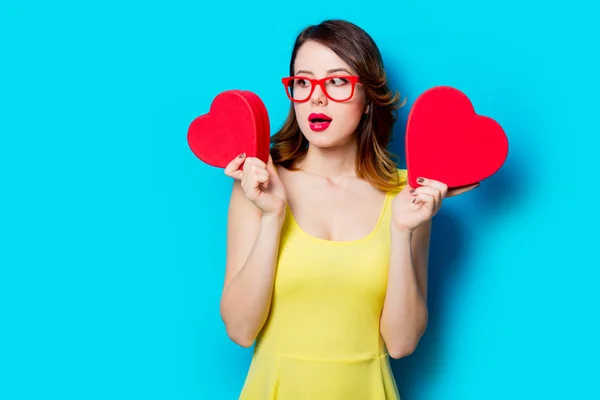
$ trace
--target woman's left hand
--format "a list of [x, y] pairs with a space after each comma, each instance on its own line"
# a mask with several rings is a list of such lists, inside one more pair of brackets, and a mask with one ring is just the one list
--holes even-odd
[[447, 185], [441, 182], [435, 180], [423, 178], [419, 178], [418, 182], [421, 186], [417, 188], [413, 188], [407, 184], [403, 190], [397, 194], [392, 203], [392, 218], [394, 226], [398, 229], [412, 232], [424, 222], [429, 220], [440, 210], [443, 200], [447, 197], [456, 196], [478, 187], [479, 183], [455, 189], [449, 191]]

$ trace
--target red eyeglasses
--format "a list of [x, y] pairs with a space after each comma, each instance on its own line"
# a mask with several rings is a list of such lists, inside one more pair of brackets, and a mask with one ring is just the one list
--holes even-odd
[[312, 95], [317, 85], [320, 86], [326, 97], [333, 101], [342, 102], [350, 100], [354, 94], [356, 83], [360, 83], [359, 76], [331, 76], [320, 79], [316, 79], [300, 76], [294, 76], [282, 78], [282, 83], [284, 84], [287, 96], [291, 101], [300, 103], [308, 101]]

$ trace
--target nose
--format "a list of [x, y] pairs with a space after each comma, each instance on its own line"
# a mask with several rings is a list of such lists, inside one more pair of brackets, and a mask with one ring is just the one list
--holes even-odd
[[312, 105], [326, 105], [327, 101], [327, 98], [323, 92], [323, 88], [319, 85], [317, 84], [314, 89], [310, 100]]

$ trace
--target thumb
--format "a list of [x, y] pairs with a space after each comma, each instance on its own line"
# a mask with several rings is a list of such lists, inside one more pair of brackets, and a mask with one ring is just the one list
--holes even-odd
[[271, 155], [269, 154], [268, 160], [266, 166], [266, 168], [270, 175], [277, 175], [278, 178], [278, 174], [275, 166]]
[[280, 184], [281, 182], [275, 165], [271, 156], [270, 154], [268, 160], [266, 167], [268, 174], [269, 172], [270, 179], [271, 181], [275, 181], [276, 184]]
[[243, 176], [243, 172], [240, 168], [246, 159], [246, 155], [247, 154], [243, 153], [234, 159], [225, 167], [224, 172], [227, 175], [235, 179], [241, 180]]

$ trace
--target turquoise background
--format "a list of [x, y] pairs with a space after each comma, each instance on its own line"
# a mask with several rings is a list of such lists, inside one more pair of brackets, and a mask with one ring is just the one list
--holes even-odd
[[0, 228], [0, 399], [237, 399], [252, 353], [230, 342], [218, 315], [224, 270], [226, 213], [231, 182], [221, 171], [207, 166], [194, 157], [186, 143], [187, 126], [195, 117], [206, 112], [213, 97], [224, 89], [240, 88], [255, 91], [266, 103], [274, 129], [281, 124], [289, 106], [279, 79], [286, 74], [293, 40], [302, 27], [329, 18], [346, 18], [368, 30], [381, 48], [393, 87], [408, 97], [391, 149], [402, 155], [402, 134], [410, 104], [423, 90], [439, 84], [456, 86], [470, 97], [479, 113], [495, 118], [507, 130], [511, 152], [502, 170], [469, 194], [448, 200], [435, 220], [430, 270], [430, 325], [415, 354], [392, 363], [403, 400], [449, 399], [600, 399], [598, 383], [598, 328], [597, 193], [598, 31], [591, 2], [455, 1], [428, 1], [308, 3], [178, 2], [27, 2], [3, 1], [0, 7]]

